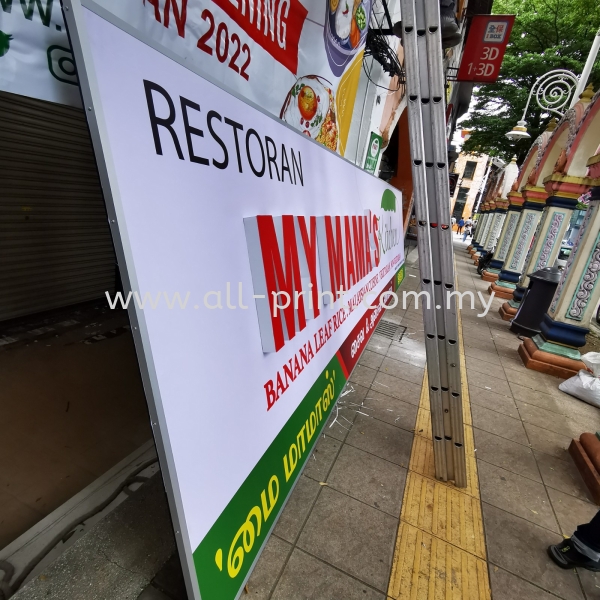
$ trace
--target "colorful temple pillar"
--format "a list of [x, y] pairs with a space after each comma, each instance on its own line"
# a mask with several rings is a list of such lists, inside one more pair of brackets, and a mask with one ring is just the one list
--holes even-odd
[[496, 209], [496, 204], [494, 200], [491, 200], [487, 203], [488, 207], [488, 216], [479, 244], [479, 249], [471, 255], [475, 265], [477, 265], [480, 257], [486, 252], [486, 245], [490, 237], [497, 214]]
[[480, 215], [479, 219], [478, 219], [474, 238], [473, 239], [473, 244], [468, 248], [468, 252], [473, 256], [475, 253], [480, 251], [481, 247], [481, 241], [484, 235], [489, 219], [490, 215], [489, 208], [487, 202], [483, 202], [481, 206]]
[[572, 130], [564, 153], [556, 163], [552, 176], [543, 179], [554, 195], [575, 194], [590, 185], [589, 204], [549, 309], [543, 317], [540, 327], [541, 333], [525, 341], [519, 348], [519, 353], [526, 367], [565, 378], [572, 376], [584, 366], [580, 359], [580, 350], [586, 343], [586, 337], [600, 298], [600, 214], [600, 93], [594, 95], [590, 86], [580, 95], [581, 100], [569, 112], [576, 125]]
[[508, 202], [506, 199], [498, 198], [495, 202], [495, 207], [490, 228], [487, 237], [483, 244], [484, 251], [490, 251], [494, 249], [498, 240], [499, 235], [506, 217], [508, 206]]
[[[580, 359], [579, 348], [585, 345], [590, 321], [595, 314], [597, 304], [600, 299], [600, 287], [598, 283], [600, 272], [600, 187], [594, 187], [591, 194], [589, 206], [550, 307], [541, 324], [541, 334], [525, 340], [519, 348], [519, 353], [526, 367], [565, 378], [573, 376], [584, 366]], [[600, 184], [600, 179], [594, 181]]]
[[500, 272], [504, 265], [505, 260], [516, 231], [524, 200], [521, 194], [515, 191], [511, 191], [508, 195], [508, 204], [506, 216], [498, 239], [494, 256], [487, 270], [483, 271], [482, 275], [482, 279], [492, 282], [497, 280]]
[[577, 206], [579, 197], [589, 189], [592, 179], [586, 176], [586, 166], [572, 163], [575, 155], [587, 152], [586, 160], [593, 151], [579, 146], [586, 129], [581, 127], [585, 120], [590, 123], [590, 112], [593, 89], [589, 86], [580, 96], [578, 102], [568, 110], [558, 124], [551, 122], [541, 137], [548, 136], [546, 144], [540, 139], [537, 161], [528, 178], [528, 183], [535, 187], [543, 185], [547, 198], [534, 238], [530, 247], [518, 282], [511, 298], [498, 310], [504, 320], [511, 320], [516, 314], [529, 283], [529, 275], [542, 268], [554, 266], [573, 213]]
[[529, 285], [529, 274], [545, 267], [553, 266], [558, 256], [562, 241], [569, 226], [571, 217], [577, 206], [579, 197], [588, 190], [591, 180], [565, 176], [559, 173], [554, 173], [545, 179], [545, 188], [549, 196], [546, 201], [536, 234], [524, 265], [523, 271], [515, 289], [513, 297], [501, 307], [500, 314], [504, 320], [510, 320], [515, 316], [525, 293]]
[[524, 199], [523, 208], [519, 218], [515, 233], [497, 281], [491, 283], [488, 291], [503, 299], [511, 299], [516, 286], [523, 271], [524, 264], [543, 210], [547, 194], [544, 189], [526, 185], [522, 193]]

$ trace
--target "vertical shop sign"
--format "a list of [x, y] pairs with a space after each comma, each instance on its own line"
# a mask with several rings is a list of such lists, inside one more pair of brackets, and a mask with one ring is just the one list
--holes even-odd
[[367, 154], [365, 159], [364, 170], [374, 175], [378, 164], [382, 146], [383, 138], [378, 134], [374, 132], [371, 132], [370, 140], [367, 149]]
[[464, 50], [457, 77], [457, 81], [466, 81], [484, 83], [495, 82], [499, 75], [500, 69], [513, 25], [515, 17], [514, 15], [478, 15], [473, 17]]

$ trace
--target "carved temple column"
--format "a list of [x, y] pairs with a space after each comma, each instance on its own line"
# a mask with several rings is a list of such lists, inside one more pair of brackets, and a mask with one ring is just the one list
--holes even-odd
[[489, 221], [489, 226], [483, 240], [481, 242], [482, 249], [477, 253], [473, 255], [474, 263], [477, 264], [482, 255], [493, 249], [497, 240], [503, 222], [506, 215], [506, 209], [502, 207], [504, 203], [501, 199], [498, 199], [493, 203], [491, 211], [491, 217]]
[[477, 264], [478, 260], [484, 249], [484, 243], [486, 240], [490, 231], [494, 215], [495, 204], [492, 200], [485, 203], [485, 220], [482, 225], [481, 235], [471, 251], [471, 255], [474, 260], [475, 264]]
[[[541, 334], [525, 340], [518, 351], [526, 367], [564, 378], [571, 377], [584, 366], [580, 359], [579, 348], [585, 345], [591, 319], [594, 315], [600, 296], [600, 287], [598, 283], [600, 271], [600, 187], [592, 187], [589, 205], [568, 261], [550, 307], [541, 324]], [[595, 179], [594, 184], [600, 184], [600, 180]]]
[[473, 242], [468, 248], [468, 252], [472, 255], [480, 250], [480, 242], [485, 230], [486, 224], [489, 218], [489, 210], [487, 202], [483, 202], [481, 206], [480, 215], [479, 219], [477, 220], [477, 224], [475, 234], [473, 238]]
[[525, 200], [519, 192], [511, 191], [508, 195], [508, 208], [498, 240], [493, 258], [487, 270], [483, 271], [482, 276], [483, 280], [492, 282], [497, 280], [498, 278], [516, 231], [523, 204]]
[[508, 300], [512, 298], [515, 289], [523, 270], [524, 264], [542, 213], [547, 195], [545, 189], [527, 185], [522, 192], [524, 198], [523, 209], [520, 215], [516, 230], [505, 260], [497, 281], [492, 283], [488, 289], [489, 293], [493, 293], [498, 297]]
[[488, 203], [488, 217], [479, 244], [479, 248], [472, 256], [475, 265], [477, 265], [479, 260], [483, 254], [485, 254], [487, 245], [494, 226], [494, 223], [497, 216], [496, 208], [496, 204], [494, 200], [490, 200]]
[[511, 320], [517, 312], [525, 292], [529, 285], [529, 274], [545, 267], [553, 266], [560, 251], [561, 243], [568, 228], [572, 214], [577, 205], [579, 197], [589, 189], [591, 179], [578, 177], [567, 176], [560, 173], [553, 173], [544, 180], [545, 189], [549, 195], [547, 199], [537, 231], [526, 259], [522, 274], [513, 294], [513, 298], [504, 304], [498, 311], [504, 320]]
[[509, 203], [507, 199], [497, 198], [495, 202], [495, 206], [493, 218], [486, 239], [483, 243], [483, 247], [484, 251], [490, 251], [494, 249], [498, 240], [503, 224], [505, 220]]

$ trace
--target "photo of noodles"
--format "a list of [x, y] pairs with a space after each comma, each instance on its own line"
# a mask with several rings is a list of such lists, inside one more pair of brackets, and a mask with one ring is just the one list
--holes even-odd
[[[336, 152], [338, 143], [338, 130], [336, 122], [334, 95], [329, 81], [317, 75], [308, 75], [299, 78], [288, 93], [280, 113], [280, 118], [296, 129], [332, 150]], [[341, 0], [340, 4], [345, 1]]]

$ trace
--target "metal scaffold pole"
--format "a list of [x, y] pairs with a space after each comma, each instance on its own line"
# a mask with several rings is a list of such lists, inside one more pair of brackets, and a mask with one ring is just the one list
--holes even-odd
[[425, 305], [423, 311], [434, 456], [436, 477], [442, 480], [453, 480], [458, 487], [466, 487], [467, 483], [457, 318], [456, 307], [454, 269], [446, 140], [446, 130], [439, 0], [401, 0], [403, 45], [405, 53], [406, 86], [408, 98], [408, 115], [415, 211], [418, 225], [418, 250], [421, 278], [421, 289], [427, 292], [432, 303]]

